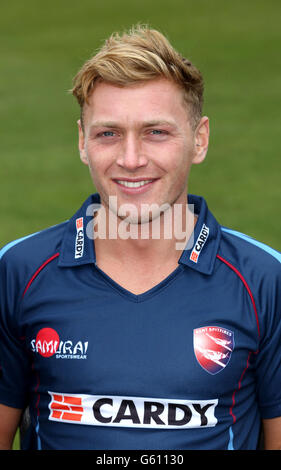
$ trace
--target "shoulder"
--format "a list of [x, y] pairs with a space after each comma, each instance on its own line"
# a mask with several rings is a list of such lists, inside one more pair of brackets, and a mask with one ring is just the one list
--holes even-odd
[[280, 302], [281, 278], [281, 256], [280, 252], [265, 244], [243, 233], [223, 227], [221, 227], [221, 241], [217, 257], [220, 262], [232, 270], [233, 274], [241, 280], [246, 288], [251, 299], [261, 330], [262, 336], [267, 334], [267, 331], [271, 331], [270, 326], [279, 322], [281, 313]]
[[221, 252], [224, 253], [239, 264], [247, 264], [250, 269], [251, 266], [261, 271], [259, 272], [275, 271], [280, 273], [281, 265], [281, 253], [273, 248], [241, 232], [227, 228], [222, 226], [221, 229], [222, 236], [221, 243]]
[[243, 233], [223, 227], [221, 227], [221, 241], [217, 257], [225, 264], [227, 264], [248, 285], [255, 298], [263, 310], [268, 310], [269, 305], [273, 306], [275, 311], [280, 300], [281, 278], [281, 253], [269, 246]]
[[30, 234], [21, 238], [16, 239], [5, 245], [0, 250], [0, 270], [7, 270], [5, 271], [22, 272], [24, 276], [28, 271], [32, 271], [50, 257], [57, 253], [60, 248], [62, 242], [63, 236], [67, 222], [64, 222], [57, 225], [50, 227], [38, 232]]

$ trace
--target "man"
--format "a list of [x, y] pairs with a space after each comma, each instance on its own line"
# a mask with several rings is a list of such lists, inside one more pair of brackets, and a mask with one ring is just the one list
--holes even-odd
[[69, 221], [11, 243], [1, 250], [1, 327], [0, 448], [10, 448], [24, 409], [29, 409], [30, 425], [23, 448], [52, 449], [256, 449], [262, 419], [266, 449], [281, 449], [281, 341], [280, 300], [280, 253], [244, 235], [220, 226], [208, 209], [204, 198], [185, 194], [191, 165], [202, 163], [207, 153], [209, 137], [209, 122], [207, 116], [202, 117], [203, 83], [200, 72], [187, 60], [181, 57], [158, 31], [134, 27], [128, 34], [112, 36], [97, 54], [84, 65], [75, 78], [73, 92], [81, 107], [81, 118], [78, 123], [80, 158], [88, 167], [98, 193], [89, 198]]

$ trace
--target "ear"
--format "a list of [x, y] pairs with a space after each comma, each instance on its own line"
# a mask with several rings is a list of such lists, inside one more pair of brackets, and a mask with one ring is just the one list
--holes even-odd
[[209, 140], [209, 121], [208, 117], [204, 116], [205, 117], [202, 117], [195, 131], [195, 153], [192, 164], [198, 164], [202, 162], [205, 158], [208, 150]]
[[79, 119], [77, 122], [78, 126], [79, 138], [79, 146], [80, 158], [82, 162], [86, 165], [88, 165], [88, 160], [85, 148], [85, 138], [83, 129], [81, 124], [81, 120]]

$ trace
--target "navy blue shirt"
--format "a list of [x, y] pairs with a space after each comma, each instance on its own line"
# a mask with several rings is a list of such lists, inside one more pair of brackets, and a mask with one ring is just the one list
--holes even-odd
[[29, 408], [31, 427], [23, 448], [57, 449], [256, 449], [261, 418], [281, 417], [281, 294], [280, 253], [245, 235], [220, 226], [208, 209], [204, 198], [188, 195], [189, 204], [194, 204], [198, 218], [194, 232], [194, 244], [179, 255], [178, 267], [167, 278], [145, 293], [135, 295], [122, 287], [99, 268], [95, 261], [94, 241], [87, 236], [87, 225], [93, 220], [86, 208], [100, 200], [96, 193], [88, 198], [74, 216], [68, 221], [8, 244], [0, 252], [0, 362], [1, 366], [0, 389], [0, 403], [17, 408]]

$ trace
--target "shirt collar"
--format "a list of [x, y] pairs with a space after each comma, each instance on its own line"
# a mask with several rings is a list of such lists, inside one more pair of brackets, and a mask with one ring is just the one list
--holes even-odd
[[189, 194], [188, 197], [188, 203], [191, 209], [198, 217], [192, 236], [188, 242], [185, 249], [182, 253], [179, 259], [179, 263], [205, 274], [211, 274], [213, 271], [221, 236], [220, 226], [212, 214], [209, 210], [205, 200], [201, 197]]
[[[194, 231], [179, 259], [179, 263], [205, 274], [211, 274], [213, 270], [217, 252], [220, 241], [220, 226], [208, 208], [204, 198], [188, 194], [188, 203], [190, 207], [198, 217]], [[87, 198], [81, 207], [68, 222], [66, 228], [62, 242], [61, 253], [59, 259], [58, 265], [62, 267], [73, 267], [88, 264], [95, 263], [96, 259], [93, 236], [93, 211], [100, 207], [100, 196], [96, 193]]]
[[87, 198], [79, 209], [68, 222], [64, 235], [58, 265], [62, 267], [73, 267], [97, 262], [96, 259], [93, 236], [93, 211], [98, 209], [100, 206], [100, 196], [96, 193]]

